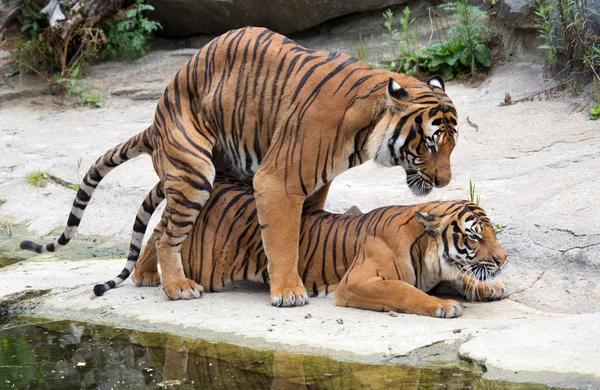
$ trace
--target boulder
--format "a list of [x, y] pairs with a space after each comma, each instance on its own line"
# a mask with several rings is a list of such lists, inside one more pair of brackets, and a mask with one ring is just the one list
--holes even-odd
[[266, 27], [280, 33], [287, 34], [307, 29], [334, 18], [351, 13], [383, 8], [393, 5], [406, 3], [408, 0], [366, 0], [356, 1], [274, 0], [270, 1], [254, 0], [148, 0], [148, 3], [155, 7], [155, 12], [150, 13], [149, 17], [161, 23], [163, 27], [161, 34], [171, 37], [180, 37], [203, 33], [210, 34], [220, 34], [229, 30], [250, 25]]
[[530, 5], [530, 1], [526, 0], [504, 0], [499, 15], [500, 19], [502, 20], [505, 26], [511, 29], [535, 29], [536, 23], [535, 7]]

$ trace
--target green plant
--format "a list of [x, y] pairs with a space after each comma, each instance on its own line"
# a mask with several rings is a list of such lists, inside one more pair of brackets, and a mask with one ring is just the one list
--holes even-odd
[[501, 233], [506, 227], [506, 225], [495, 224], [494, 226], [495, 228], [496, 233]]
[[82, 158], [80, 157], [77, 161], [77, 165], [76, 169], [77, 173], [78, 183], [80, 183], [82, 179], [80, 170], [82, 165]]
[[534, 12], [538, 20], [537, 25], [539, 36], [544, 41], [538, 48], [543, 49], [545, 53], [545, 57], [554, 72], [556, 65], [556, 55], [558, 46], [558, 38], [556, 34], [556, 27], [554, 24], [554, 19], [556, 12], [556, 6], [555, 2], [546, 0], [536, 0], [535, 5], [534, 3], [535, 10]]
[[18, 4], [21, 8], [21, 12], [23, 20], [21, 26], [20, 31], [27, 34], [34, 39], [38, 36], [42, 25], [45, 19], [41, 11], [40, 5], [36, 2], [32, 0], [10, 0], [8, 4]]
[[73, 27], [64, 32], [57, 32], [48, 27], [45, 16], [41, 12], [37, 1], [31, 0], [9, 0], [13, 4], [18, 4], [21, 14], [22, 24], [21, 28], [22, 36], [16, 41], [16, 50], [13, 55], [13, 59], [18, 63], [20, 67], [38, 74], [48, 81], [53, 80], [49, 75], [59, 73], [61, 77], [69, 77], [74, 69], [86, 65], [91, 60], [97, 57], [99, 50], [105, 43], [105, 38], [102, 30], [85, 25]]
[[572, 84], [575, 93], [581, 88], [584, 81], [588, 80], [588, 76], [592, 76], [595, 82], [600, 81], [600, 36], [591, 28], [590, 15], [586, 0], [536, 0], [533, 4], [537, 18], [537, 25], [539, 36], [543, 41], [539, 48], [545, 50], [545, 56], [551, 66], [551, 71], [554, 75], [557, 71], [556, 67], [558, 55], [564, 59], [569, 73], [567, 77], [562, 77]]
[[[373, 68], [379, 69], [383, 69], [392, 70], [392, 64], [384, 63], [383, 61], [381, 52], [375, 49], [374, 44], [374, 39], [375, 38], [371, 37], [371, 46], [369, 49], [367, 39], [363, 39], [362, 35], [359, 35], [359, 42], [356, 48], [356, 54], [351, 43], [350, 45], [350, 53], [360, 60], [368, 65]], [[368, 59], [373, 58], [377, 56], [377, 62], [373, 62]]]
[[600, 118], [600, 103], [597, 103], [595, 106], [588, 111], [588, 115], [589, 119], [594, 120], [596, 120]]
[[[473, 76], [479, 67], [489, 67], [491, 63], [491, 51], [487, 45], [491, 36], [491, 31], [484, 22], [488, 15], [477, 7], [469, 5], [467, 0], [458, 0], [454, 3], [448, 3], [438, 7], [446, 13], [440, 16], [433, 12], [433, 17], [439, 40], [430, 43], [424, 47], [419, 47], [419, 41], [416, 20], [411, 14], [410, 9], [406, 6], [400, 19], [401, 31], [393, 28], [393, 13], [389, 9], [383, 14], [387, 40], [387, 45], [390, 46], [393, 58], [392, 69], [409, 74], [413, 74], [422, 71], [430, 73], [443, 73], [446, 79], [451, 79], [456, 76], [464, 77], [463, 72], [468, 70]], [[449, 26], [449, 18], [457, 20], [453, 26]]]
[[163, 27], [158, 22], [152, 21], [146, 18], [143, 13], [145, 11], [151, 11], [155, 8], [148, 4], [144, 4], [143, 0], [135, 0], [134, 4], [124, 12], [124, 19], [116, 22], [109, 27], [106, 33], [108, 43], [102, 53], [102, 58], [112, 58], [120, 60], [128, 61], [136, 59], [148, 53], [150, 49], [150, 44], [153, 38], [153, 32]]
[[76, 79], [79, 74], [79, 65], [73, 71], [71, 77], [55, 77], [55, 81], [59, 84], [64, 84], [70, 96], [74, 98], [77, 102], [90, 105], [94, 107], [103, 107], [102, 100], [104, 96], [103, 93], [97, 92], [90, 92], [89, 89], [81, 86], [81, 80]]
[[421, 59], [421, 50], [419, 47], [419, 39], [416, 22], [416, 18], [412, 17], [409, 7], [407, 5], [404, 9], [402, 14], [399, 19], [401, 27], [401, 32], [393, 27], [393, 12], [389, 9], [383, 14], [384, 20], [384, 26], [389, 33], [383, 35], [389, 38], [387, 44], [391, 49], [393, 58], [393, 62], [390, 64], [392, 69], [403, 72], [410, 75], [418, 72]]
[[28, 182], [30, 184], [37, 187], [42, 187], [46, 186], [48, 182], [48, 178], [47, 173], [46, 171], [36, 170], [26, 175], [26, 179]]
[[470, 178], [469, 185], [470, 194], [469, 201], [476, 204], [476, 205], [480, 205], [480, 195], [476, 193], [476, 187]]
[[491, 36], [491, 31], [484, 21], [487, 19], [487, 14], [478, 7], [474, 6], [468, 4], [468, 0], [458, 0], [454, 3], [449, 3], [438, 6], [442, 9], [450, 13], [450, 18], [457, 18], [457, 23], [450, 27], [445, 34], [447, 38], [447, 44], [455, 48], [454, 53], [458, 53], [458, 62], [461, 66], [468, 67], [473, 76], [479, 66], [491, 67], [491, 51], [487, 45]]

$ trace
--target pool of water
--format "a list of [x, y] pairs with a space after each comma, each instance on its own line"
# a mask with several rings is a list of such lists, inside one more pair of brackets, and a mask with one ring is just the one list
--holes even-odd
[[7, 267], [5, 266], [11, 265], [18, 262], [24, 260], [20, 258], [14, 258], [3, 256], [0, 255], [0, 268]]
[[340, 389], [363, 388], [379, 389], [390, 388], [415, 389], [544, 389], [544, 386], [489, 381], [481, 378], [482, 373], [469, 365], [448, 367], [425, 368], [385, 365], [372, 365], [337, 361], [324, 357], [295, 354], [284, 354], [269, 350], [261, 351], [220, 343], [211, 343], [201, 340], [169, 335], [128, 330], [68, 321], [47, 321], [36, 319], [13, 318], [0, 329], [0, 389], [7, 389], [156, 389], [164, 388], [181, 389], [207, 388], [220, 389], [270, 388], [275, 389]]

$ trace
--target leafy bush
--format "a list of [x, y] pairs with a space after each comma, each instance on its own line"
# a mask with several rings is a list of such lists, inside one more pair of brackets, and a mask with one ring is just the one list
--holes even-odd
[[565, 67], [570, 73], [566, 76], [562, 76], [564, 82], [572, 84], [575, 92], [581, 90], [582, 83], [589, 81], [589, 77], [593, 78], [596, 106], [588, 111], [589, 119], [597, 119], [600, 115], [600, 95], [598, 91], [598, 82], [600, 82], [600, 36], [594, 32], [591, 26], [589, 12], [585, 0], [535, 0], [534, 7], [538, 21], [537, 25], [539, 36], [544, 42], [538, 47], [544, 50], [546, 59], [550, 66], [552, 74], [557, 74], [557, 60], [559, 56], [567, 62]]
[[57, 73], [64, 77], [71, 75], [74, 69], [84, 66], [97, 56], [102, 46], [106, 43], [103, 31], [99, 28], [87, 27], [72, 27], [64, 37], [61, 33], [56, 33], [48, 26], [46, 18], [40, 11], [39, 5], [33, 0], [9, 0], [13, 4], [18, 4], [20, 8], [22, 21], [21, 28], [22, 37], [17, 40], [16, 49], [13, 58], [21, 67], [40, 75], [49, 81], [53, 80], [48, 76]]
[[456, 3], [450, 3], [439, 6], [450, 13], [450, 17], [455, 18], [459, 21], [446, 31], [447, 43], [450, 47], [455, 48], [453, 52], [458, 54], [458, 60], [462, 67], [470, 68], [471, 74], [475, 74], [477, 67], [482, 66], [487, 67], [491, 67], [491, 52], [487, 44], [492, 34], [491, 30], [484, 22], [487, 18], [487, 14], [476, 6], [469, 5], [467, 0], [457, 0]]
[[[393, 12], [388, 9], [384, 14], [384, 26], [388, 32], [386, 35], [393, 59], [392, 67], [396, 70], [409, 74], [413, 74], [422, 71], [430, 73], [443, 73], [446, 79], [451, 79], [456, 75], [466, 71], [474, 75], [479, 67], [491, 67], [491, 51], [487, 45], [491, 37], [492, 33], [484, 21], [487, 17], [486, 13], [477, 7], [469, 5], [467, 0], [458, 0], [454, 3], [442, 4], [438, 8], [445, 12], [442, 16], [445, 20], [438, 20], [434, 13], [439, 40], [430, 43], [424, 47], [419, 47], [416, 19], [412, 17], [409, 7], [405, 8], [400, 19], [401, 31], [393, 28]], [[449, 27], [448, 18], [457, 20], [455, 24]]]
[[161, 28], [160, 23], [149, 20], [143, 15], [143, 11], [150, 11], [155, 10], [153, 6], [143, 3], [143, 0], [136, 0], [133, 6], [125, 11], [125, 18], [113, 24], [108, 29], [106, 33], [108, 42], [102, 53], [102, 58], [112, 58], [127, 61], [136, 59], [148, 53], [150, 49], [150, 44], [153, 38], [153, 32]]

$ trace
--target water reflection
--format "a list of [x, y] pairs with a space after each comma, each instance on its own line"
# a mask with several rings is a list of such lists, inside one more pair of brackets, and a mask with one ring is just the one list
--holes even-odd
[[7, 267], [5, 266], [11, 265], [18, 262], [23, 260], [24, 259], [16, 258], [11, 258], [3, 256], [0, 256], [0, 268]]
[[450, 367], [427, 369], [398, 366], [382, 366], [340, 362], [322, 357], [288, 354], [242, 348], [222, 343], [209, 343], [201, 340], [161, 334], [138, 332], [72, 322], [51, 322], [43, 324], [15, 326], [1, 330], [0, 365], [0, 388], [31, 389], [136, 389], [159, 388], [186, 389], [204, 388], [219, 389], [338, 389], [361, 388], [379, 389], [388, 388], [417, 389], [493, 389], [546, 388], [542, 386], [520, 385], [486, 381], [480, 378], [480, 374], [462, 367]]

